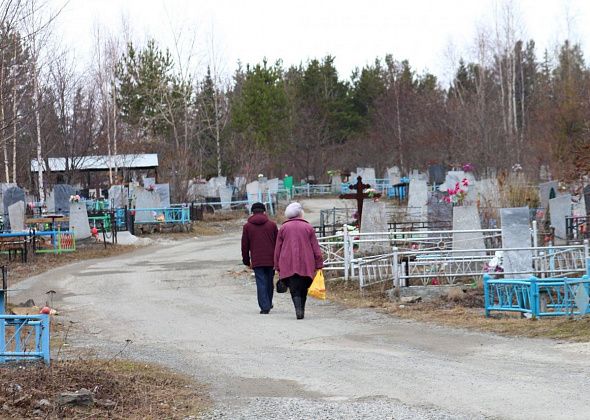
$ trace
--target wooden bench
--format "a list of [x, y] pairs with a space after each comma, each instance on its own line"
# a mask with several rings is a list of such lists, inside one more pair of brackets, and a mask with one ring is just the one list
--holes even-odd
[[22, 263], [27, 262], [28, 250], [28, 246], [30, 242], [30, 238], [28, 234], [25, 234], [17, 236], [0, 236], [0, 252], [4, 251], [8, 251], [8, 258], [10, 262], [14, 256], [15, 259], [17, 255], [20, 251]]

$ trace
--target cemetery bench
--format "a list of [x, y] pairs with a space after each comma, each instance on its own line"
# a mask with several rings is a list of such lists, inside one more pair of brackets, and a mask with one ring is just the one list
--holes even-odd
[[[57, 227], [61, 227], [61, 225], [69, 222], [69, 218], [63, 215], [44, 215], [43, 217], [29, 218], [24, 221], [26, 225], [40, 231], [47, 230], [56, 230]], [[48, 227], [48, 229], [44, 228]]]
[[7, 252], [9, 261], [16, 257], [20, 252], [21, 260], [23, 263], [27, 262], [28, 252], [29, 245], [31, 244], [31, 232], [22, 232], [20, 233], [0, 233], [0, 252]]

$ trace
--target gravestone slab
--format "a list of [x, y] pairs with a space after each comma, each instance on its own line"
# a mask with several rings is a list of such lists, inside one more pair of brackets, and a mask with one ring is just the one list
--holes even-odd
[[578, 197], [574, 198], [574, 201], [572, 205], [572, 215], [575, 217], [585, 217], [586, 215], [586, 209], [585, 198], [584, 194], [580, 194]]
[[269, 193], [273, 195], [276, 195], [278, 191], [279, 187], [279, 179], [277, 178], [272, 178], [267, 181], [267, 188]]
[[62, 214], [68, 212], [70, 208], [70, 197], [76, 194], [75, 189], [71, 185], [65, 184], [56, 184], [53, 188], [52, 193], [54, 202], [53, 203], [54, 205], [53, 212]]
[[9, 206], [16, 203], [21, 201], [24, 202], [25, 200], [25, 194], [24, 190], [17, 186], [11, 187], [5, 190], [2, 196], [3, 202], [3, 212], [5, 224], [5, 229], [10, 229], [10, 223], [8, 210]]
[[224, 186], [218, 188], [220, 201], [222, 203], [221, 206], [223, 209], [227, 209], [231, 208], [231, 204], [233, 192], [233, 187], [229, 186]]
[[[520, 207], [518, 208], [502, 208], [500, 211], [501, 215], [502, 235], [502, 248], [522, 248], [531, 247], [531, 233], [529, 225], [529, 207]], [[505, 251], [503, 257], [503, 268], [508, 278], [528, 278], [532, 275], [533, 255], [531, 250], [518, 250], [516, 251]], [[520, 274], [510, 274], [512, 273], [522, 273]]]
[[370, 184], [372, 188], [375, 188], [376, 176], [375, 169], [373, 168], [364, 168], [358, 167], [357, 170], [357, 176], [361, 176], [363, 180], [364, 183]]
[[399, 184], [401, 179], [401, 172], [399, 168], [400, 167], [395, 166], [387, 169], [387, 175], [386, 177], [389, 181], [389, 185], [393, 186]]
[[247, 183], [246, 177], [238, 176], [234, 178], [234, 186], [239, 190], [243, 190], [245, 187]]
[[[481, 224], [477, 207], [475, 206], [455, 206], [453, 209], [453, 230], [481, 230]], [[453, 233], [453, 250], [485, 249], [485, 245], [482, 232], [461, 232], [457, 233]], [[456, 253], [452, 254], [457, 256], [466, 255], [485, 255], [485, 252]]]
[[426, 180], [417, 177], [410, 180], [408, 198], [408, 216], [415, 221], [422, 221], [426, 219], [427, 215], [428, 191]]
[[445, 182], [445, 169], [444, 165], [440, 164], [434, 164], [436, 165], [432, 165], [428, 168], [429, 180], [430, 183], [435, 185], [439, 185]]
[[85, 204], [81, 203], [71, 203], [69, 210], [69, 227], [74, 231], [74, 235], [75, 239], [85, 239], [91, 237], [91, 232], [88, 217], [87, 210]]
[[437, 191], [429, 191], [428, 208], [428, 221], [433, 222], [437, 222], [441, 221], [445, 222], [450, 222], [452, 219], [453, 208], [451, 203], [444, 201], [445, 194], [441, 192]]
[[169, 184], [156, 184], [154, 185], [155, 191], [159, 196], [160, 203], [159, 206], [162, 207], [166, 208], [170, 207], [171, 203], [170, 198], [170, 188]]
[[331, 191], [334, 193], [338, 193], [340, 192], [342, 187], [342, 183], [341, 176], [339, 175], [333, 175], [331, 178]]
[[549, 207], [549, 200], [558, 196], [558, 181], [549, 181], [551, 182], [546, 182], [539, 184], [539, 196], [541, 207], [547, 210]]
[[468, 180], [467, 194], [464, 201], [464, 205], [476, 205], [478, 196], [477, 191], [477, 183], [474, 174], [471, 172], [466, 172], [464, 177]]
[[454, 189], [457, 183], [460, 183], [465, 177], [465, 171], [449, 171], [446, 175], [444, 183], [439, 186], [439, 191], [445, 192], [449, 189]]
[[254, 203], [257, 202], [262, 201], [262, 195], [260, 189], [260, 184], [257, 180], [247, 184], [246, 186], [247, 196], [249, 207]]
[[[388, 231], [386, 210], [385, 203], [379, 201], [365, 200], [363, 204], [363, 208], [361, 224], [361, 233], [384, 232]], [[359, 252], [373, 255], [386, 253], [390, 251], [389, 243], [385, 242], [362, 242], [359, 247]], [[377, 236], [372, 236], [365, 236], [361, 237], [368, 240], [380, 238]]]
[[8, 207], [8, 210], [11, 232], [21, 232], [25, 231], [25, 205], [24, 201], [20, 201], [13, 204]]
[[156, 185], [156, 181], [155, 178], [149, 177], [143, 177], [143, 184], [144, 188], [148, 189]]
[[555, 236], [557, 239], [564, 240], [566, 239], [566, 217], [572, 216], [572, 203], [570, 194], [566, 194], [549, 200], [550, 221], [552, 226], [555, 228]]
[[128, 188], [122, 185], [114, 185], [109, 188], [108, 193], [112, 208], [123, 208], [128, 206]]
[[586, 215], [590, 215], [590, 185], [588, 185], [584, 187], [583, 192], [585, 207]]
[[499, 187], [498, 184], [497, 179], [491, 178], [486, 178], [478, 181], [475, 187], [477, 194], [477, 198], [483, 207], [496, 207], [500, 199]]
[[[136, 210], [161, 208], [160, 197], [156, 191], [148, 191], [141, 187], [136, 187], [134, 191], [135, 203]], [[151, 223], [156, 221], [156, 217], [155, 210], [153, 211], [136, 211], [135, 220], [138, 223]]]

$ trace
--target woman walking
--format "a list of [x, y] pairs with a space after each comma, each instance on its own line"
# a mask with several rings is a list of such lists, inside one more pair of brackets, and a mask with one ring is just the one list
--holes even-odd
[[285, 216], [289, 219], [280, 227], [275, 248], [274, 259], [275, 270], [279, 272], [279, 278], [289, 287], [296, 313], [297, 319], [303, 319], [304, 315], [307, 293], [317, 270], [323, 268], [323, 259], [314, 229], [307, 221], [303, 219], [304, 213], [300, 203], [295, 202], [288, 205], [285, 211]]

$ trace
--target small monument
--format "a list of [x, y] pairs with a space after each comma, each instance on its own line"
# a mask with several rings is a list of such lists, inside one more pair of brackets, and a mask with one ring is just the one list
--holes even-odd
[[358, 176], [362, 177], [365, 181], [366, 182], [374, 184], [376, 181], [376, 176], [375, 169], [370, 167], [364, 168], [358, 167], [357, 170], [357, 178]]
[[555, 238], [561, 240], [565, 240], [567, 236], [566, 233], [566, 217], [572, 216], [572, 202], [570, 193], [549, 200], [550, 221], [555, 230]]
[[25, 205], [24, 201], [20, 201], [13, 204], [8, 207], [8, 210], [11, 232], [21, 232], [25, 231]]
[[382, 194], [376, 193], [365, 193], [364, 190], [372, 187], [368, 184], [363, 184], [362, 177], [358, 176], [357, 179], [357, 184], [349, 185], [349, 189], [356, 190], [356, 193], [342, 194], [338, 197], [341, 199], [356, 199], [357, 203], [357, 209], [359, 224], [359, 228], [361, 227], [362, 223], [363, 203], [366, 198], [380, 198]]
[[229, 209], [231, 208], [231, 204], [233, 192], [233, 187], [229, 186], [222, 186], [224, 187], [219, 187], [218, 191], [222, 209]]
[[[361, 227], [362, 225], [361, 233], [386, 232], [388, 231], [386, 210], [384, 202], [369, 200], [364, 205], [362, 214]], [[363, 253], [368, 253], [373, 255], [386, 253], [390, 251], [389, 243], [383, 242], [361, 242], [360, 247], [360, 251]], [[373, 236], [363, 236], [363, 239], [370, 240], [374, 239]]]
[[87, 211], [85, 204], [81, 203], [76, 203], [74, 202], [70, 204], [69, 213], [69, 226], [74, 232], [74, 237], [77, 239], [84, 239], [89, 238], [91, 234]]
[[[466, 231], [481, 230], [481, 224], [477, 207], [475, 206], [455, 206], [453, 209], [453, 230], [460, 231]], [[461, 232], [453, 233], [453, 250], [469, 250], [474, 249], [485, 250], [485, 245], [482, 231], [478, 232]], [[473, 252], [465, 253], [464, 255], [486, 255], [484, 250], [479, 252]], [[462, 253], [454, 253], [456, 257], [464, 254]]]
[[113, 209], [119, 208], [123, 208], [128, 206], [128, 188], [122, 185], [113, 185], [108, 189], [109, 198], [111, 205]]
[[2, 196], [3, 202], [3, 212], [5, 224], [4, 229], [10, 229], [10, 224], [8, 208], [13, 204], [17, 203], [21, 201], [24, 202], [25, 200], [25, 194], [24, 190], [17, 186], [9, 188], [5, 190]]
[[410, 178], [408, 198], [408, 216], [415, 221], [422, 221], [426, 220], [428, 213], [428, 189], [426, 180], [419, 176], [415, 176]]
[[539, 196], [541, 207], [547, 210], [549, 207], [549, 200], [557, 197], [558, 193], [558, 181], [550, 181], [543, 183], [539, 184]]
[[[501, 209], [502, 236], [502, 248], [526, 248], [531, 247], [531, 233], [529, 225], [529, 207], [521, 207], [519, 208], [505, 208]], [[532, 275], [533, 258], [531, 250], [512, 250], [504, 252], [503, 261], [503, 265], [504, 271], [509, 278], [528, 278]]]
[[153, 188], [159, 196], [159, 202], [160, 200], [159, 206], [163, 208], [167, 208], [170, 207], [171, 203], [170, 196], [170, 188], [169, 184], [154, 184]]
[[141, 209], [156, 209], [161, 208], [160, 197], [155, 190], [150, 191], [140, 187], [136, 187], [134, 191], [136, 212], [135, 219], [136, 223], [151, 223], [155, 222], [157, 214], [156, 210], [146, 211]]
[[395, 166], [387, 169], [387, 176], [386, 176], [391, 186], [399, 184], [401, 181], [401, 172], [399, 168], [400, 167]]

